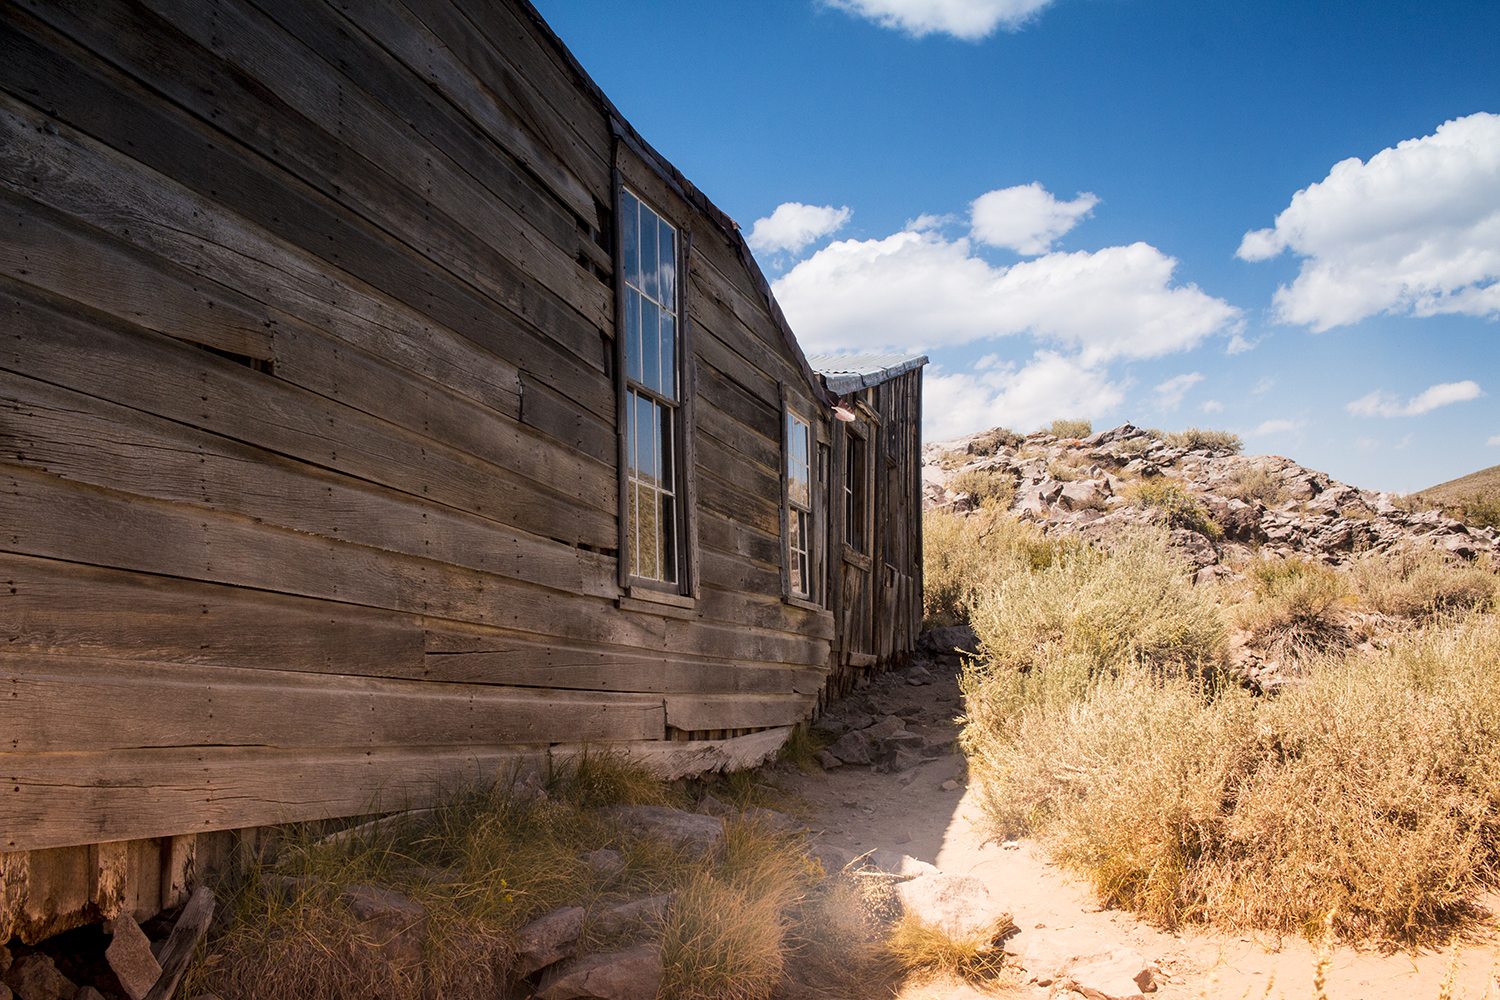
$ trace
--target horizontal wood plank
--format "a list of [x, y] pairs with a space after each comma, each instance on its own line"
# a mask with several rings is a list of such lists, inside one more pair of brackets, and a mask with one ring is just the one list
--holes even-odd
[[[61, 312], [55, 303], [41, 302], [24, 288], [0, 282], [11, 332], [0, 367], [230, 437], [300, 461], [332, 469], [547, 537], [604, 546], [616, 542], [615, 511], [611, 505], [615, 480], [601, 464], [560, 450], [551, 455], [538, 445], [510, 457], [517, 470], [506, 470], [287, 383], [149, 333], [115, 329]], [[548, 489], [539, 491], [532, 476]]]
[[71, 753], [200, 746], [256, 746], [283, 749], [340, 747], [465, 746], [661, 738], [664, 734], [662, 698], [649, 694], [570, 691], [259, 670], [220, 666], [0, 651], [0, 667], [6, 697], [0, 699], [0, 727], [7, 753]]
[[142, 327], [251, 358], [270, 360], [274, 355], [269, 317], [260, 303], [102, 233], [9, 192], [0, 192], [0, 224], [7, 236], [0, 243], [0, 269], [18, 280], [84, 303], [96, 309]]
[[667, 723], [675, 728], [690, 731], [793, 725], [810, 718], [816, 706], [816, 697], [811, 695], [732, 695], [668, 694], [665, 699]]
[[419, 679], [428, 675], [422, 617], [240, 588], [0, 553], [0, 633], [10, 651], [141, 659], [283, 670]]

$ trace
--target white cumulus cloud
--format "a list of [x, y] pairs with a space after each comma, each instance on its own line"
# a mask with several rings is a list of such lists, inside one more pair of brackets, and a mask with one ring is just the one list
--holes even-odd
[[1335, 164], [1326, 179], [1296, 193], [1270, 229], [1247, 232], [1236, 255], [1250, 261], [1268, 259], [1288, 249], [1303, 259], [1298, 277], [1274, 295], [1277, 318], [1320, 332], [1383, 312], [1421, 316], [1450, 313], [1487, 317], [1500, 313], [1500, 114], [1479, 113], [1447, 122], [1429, 136], [1405, 140], [1362, 161], [1356, 157]]
[[1024, 430], [1035, 429], [1062, 415], [1091, 418], [1103, 415], [1123, 403], [1124, 391], [1103, 372], [1080, 364], [1078, 360], [1049, 351], [1039, 351], [1022, 367], [1012, 363], [996, 364], [973, 373], [936, 374], [924, 377], [924, 437], [928, 440], [944, 440], [982, 427], [1003, 426]]
[[971, 204], [972, 236], [990, 245], [1012, 249], [1024, 255], [1045, 254], [1054, 242], [1071, 229], [1100, 202], [1093, 193], [1081, 192], [1074, 201], [1060, 202], [1037, 181], [1030, 184], [991, 191], [982, 195]]
[[1206, 413], [1213, 413], [1222, 412], [1224, 408], [1223, 404], [1217, 400], [1207, 400], [1201, 404], [1202, 411]]
[[1471, 379], [1459, 382], [1434, 385], [1415, 397], [1403, 402], [1395, 395], [1379, 390], [1346, 404], [1347, 411], [1357, 416], [1374, 417], [1418, 416], [1445, 405], [1474, 399], [1484, 395], [1479, 385]]
[[788, 202], [777, 207], [770, 216], [756, 220], [746, 241], [753, 250], [767, 253], [779, 251], [797, 252], [821, 237], [832, 234], [842, 227], [853, 214], [849, 207], [811, 206], [796, 202]]
[[992, 337], [1027, 335], [1054, 347], [1076, 350], [1089, 368], [1116, 358], [1148, 358], [1185, 350], [1238, 321], [1240, 311], [1190, 285], [1171, 284], [1177, 261], [1145, 243], [1070, 253], [1055, 253], [999, 268], [974, 255], [967, 238], [949, 240], [937, 233], [904, 231], [879, 240], [833, 242], [774, 282], [774, 292], [804, 347], [815, 352], [949, 346]]
[[1500, 435], [1495, 435], [1487, 440], [1487, 444], [1493, 446], [1500, 445]]
[[977, 41], [992, 34], [999, 26], [1016, 31], [1034, 14], [1050, 4], [1053, 0], [823, 0], [829, 5], [869, 19], [884, 27], [900, 30], [916, 38], [935, 33], [945, 33], [964, 40]]
[[1251, 432], [1252, 437], [1296, 430], [1303, 426], [1305, 422], [1286, 419], [1271, 419], [1264, 422]]
[[1198, 372], [1175, 376], [1154, 387], [1157, 399], [1157, 407], [1163, 410], [1174, 410], [1179, 406], [1187, 391], [1194, 385], [1203, 380], [1203, 376]]

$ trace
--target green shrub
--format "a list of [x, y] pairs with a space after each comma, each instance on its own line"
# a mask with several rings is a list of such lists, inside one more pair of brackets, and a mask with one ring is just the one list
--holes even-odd
[[1049, 433], [1060, 439], [1079, 439], [1087, 437], [1092, 434], [1091, 422], [1086, 419], [1057, 419], [1052, 422], [1048, 429]]
[[1192, 427], [1180, 432], [1170, 432], [1161, 437], [1169, 446], [1190, 449], [1205, 448], [1237, 454], [1243, 449], [1243, 443], [1239, 436], [1226, 431], [1203, 429]]
[[1500, 494], [1493, 494], [1486, 496], [1477, 494], [1467, 499], [1460, 500], [1449, 509], [1449, 514], [1469, 526], [1484, 528], [1491, 527], [1500, 528]]
[[1181, 483], [1173, 479], [1160, 478], [1140, 481], [1129, 486], [1124, 494], [1136, 507], [1152, 511], [1160, 524], [1172, 528], [1183, 528], [1201, 533], [1214, 540], [1223, 537], [1223, 530], [1211, 517], [1203, 503]]
[[967, 494], [976, 506], [1001, 510], [1008, 510], [1015, 496], [1015, 481], [1013, 475], [1007, 471], [995, 469], [974, 469], [954, 474], [949, 483], [949, 488], [957, 493]]

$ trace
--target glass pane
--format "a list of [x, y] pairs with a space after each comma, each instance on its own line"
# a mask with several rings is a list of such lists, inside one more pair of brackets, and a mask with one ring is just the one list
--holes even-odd
[[643, 206], [641, 210], [640, 249], [641, 289], [648, 297], [660, 303], [661, 299], [658, 277], [657, 244], [658, 227], [655, 214]]
[[641, 296], [635, 289], [627, 288], [625, 292], [626, 313], [623, 334], [627, 359], [627, 372], [628, 378], [637, 382], [642, 382], [641, 317]]
[[660, 391], [659, 335], [660, 317], [660, 309], [649, 300], [644, 299], [640, 301], [642, 307], [641, 330], [642, 360], [639, 381], [653, 390]]
[[636, 475], [648, 485], [656, 485], [657, 458], [655, 452], [655, 405], [645, 397], [636, 396], [637, 419], [634, 430], [637, 450]]
[[639, 262], [639, 233], [638, 216], [640, 205], [638, 200], [626, 190], [622, 195], [622, 217], [621, 221], [622, 233], [624, 278], [629, 283], [640, 287]]
[[665, 493], [660, 495], [660, 529], [661, 547], [659, 579], [669, 582], [676, 582], [677, 558], [675, 532], [675, 502], [673, 497]]
[[675, 351], [675, 318], [670, 312], [662, 311], [660, 318], [660, 363], [661, 379], [659, 390], [663, 396], [674, 400], [678, 398], [676, 388]]
[[626, 416], [627, 420], [626, 437], [627, 466], [631, 475], [636, 475], [639, 467], [636, 447], [639, 434], [637, 424], [637, 395], [630, 391], [627, 395]]
[[659, 579], [658, 566], [658, 543], [659, 533], [657, 493], [642, 486], [640, 490], [639, 506], [640, 512], [640, 555], [637, 575], [653, 579]]
[[673, 470], [674, 465], [673, 428], [673, 411], [656, 405], [654, 409], [658, 422], [660, 449], [658, 467], [660, 484], [664, 489], [675, 492], [675, 486]]
[[675, 234], [673, 229], [662, 219], [660, 225], [659, 253], [660, 265], [660, 280], [661, 292], [659, 300], [663, 306], [675, 313], [676, 305], [675, 281], [676, 277], [675, 270], [676, 259], [675, 250]]
[[639, 506], [639, 486], [634, 482], [629, 482], [627, 489], [628, 518], [626, 535], [629, 549], [630, 571], [631, 575], [640, 575]]

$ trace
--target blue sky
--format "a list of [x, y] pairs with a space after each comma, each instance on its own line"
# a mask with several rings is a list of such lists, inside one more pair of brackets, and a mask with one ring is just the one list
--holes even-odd
[[744, 228], [802, 344], [810, 351], [897, 348], [928, 353], [927, 435], [940, 438], [999, 424], [1027, 431], [1058, 417], [1089, 416], [1097, 429], [1127, 420], [1150, 427], [1221, 426], [1244, 435], [1248, 451], [1283, 454], [1359, 486], [1408, 492], [1500, 463], [1500, 21], [1499, 3], [1241, 3], [1165, 0], [714, 0], [616, 3], [536, 0], [543, 15], [635, 127]]

